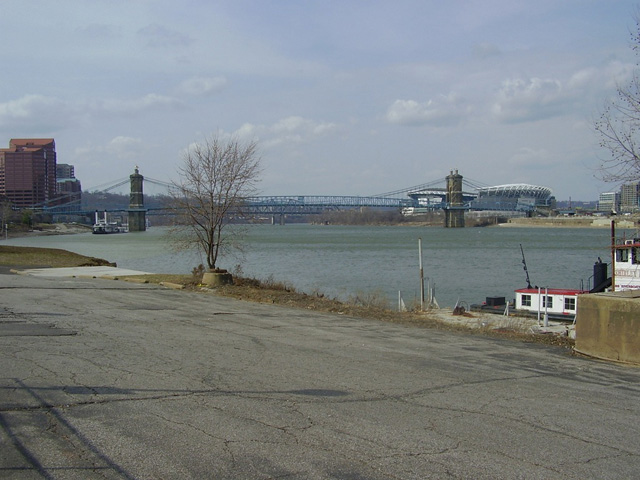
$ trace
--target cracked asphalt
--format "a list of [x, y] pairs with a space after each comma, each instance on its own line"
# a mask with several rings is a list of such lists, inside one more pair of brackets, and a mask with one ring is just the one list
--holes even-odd
[[156, 286], [99, 279], [37, 277], [0, 274], [0, 477], [20, 479], [205, 479], [449, 479], [634, 479], [640, 469], [640, 369], [573, 357], [561, 349], [239, 301], [208, 294], [177, 291]]

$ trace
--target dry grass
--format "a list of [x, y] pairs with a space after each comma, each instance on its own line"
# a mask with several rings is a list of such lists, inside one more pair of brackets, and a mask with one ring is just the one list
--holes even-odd
[[113, 265], [105, 260], [93, 257], [88, 257], [60, 249], [28, 247], [0, 246], [0, 265], [4, 266], [19, 267], [65, 267]]
[[[382, 299], [379, 293], [368, 295], [361, 294], [355, 295], [345, 302], [330, 298], [320, 293], [309, 294], [297, 291], [290, 285], [276, 281], [271, 277], [265, 280], [235, 276], [233, 285], [220, 286], [213, 289], [203, 287], [194, 281], [194, 275], [173, 275], [156, 274], [136, 277], [125, 277], [134, 281], [146, 280], [152, 283], [171, 283], [184, 285], [188, 289], [224, 296], [241, 300], [291, 307], [355, 317], [373, 319], [416, 327], [437, 329], [514, 340], [529, 343], [538, 343], [571, 349], [575, 343], [572, 339], [563, 336], [534, 334], [522, 328], [518, 319], [510, 319], [508, 324], [499, 329], [487, 327], [477, 328], [454, 322], [448, 322], [429, 312], [414, 311], [398, 312], [388, 308], [389, 303], [387, 299]], [[474, 313], [468, 313], [469, 317], [474, 318]]]
[[389, 302], [386, 298], [382, 301], [381, 294], [375, 294], [368, 296], [362, 294], [356, 295], [344, 302], [326, 296], [318, 292], [311, 294], [297, 291], [293, 286], [270, 277], [264, 280], [248, 277], [234, 276], [234, 284], [210, 288], [194, 283], [193, 275], [178, 275], [155, 274], [151, 275], [125, 277], [124, 279], [138, 282], [146, 279], [150, 283], [171, 283], [184, 285], [188, 289], [197, 290], [242, 300], [278, 305], [288, 306], [344, 315], [372, 318], [386, 321], [434, 326], [440, 322], [429, 318], [423, 313], [412, 318], [408, 312], [400, 313], [388, 309]]
[[[316, 292], [311, 294], [296, 291], [293, 286], [277, 281], [270, 277], [266, 280], [261, 280], [234, 275], [234, 285], [219, 286], [213, 289], [200, 286], [201, 270], [197, 268], [190, 274], [156, 274], [122, 277], [122, 280], [159, 284], [164, 283], [183, 285], [187, 289], [220, 295], [242, 300], [300, 308], [349, 316], [374, 319], [382, 321], [426, 328], [435, 328], [527, 342], [551, 345], [571, 349], [574, 341], [564, 336], [535, 334], [522, 332], [520, 328], [502, 328], [498, 330], [494, 328], [475, 328], [444, 321], [427, 312], [414, 311], [398, 312], [388, 309], [389, 302], [378, 293], [369, 295], [357, 294], [345, 303]], [[0, 246], [0, 265], [14, 267], [64, 267], [114, 265], [105, 260], [84, 256], [63, 250], [43, 248]]]

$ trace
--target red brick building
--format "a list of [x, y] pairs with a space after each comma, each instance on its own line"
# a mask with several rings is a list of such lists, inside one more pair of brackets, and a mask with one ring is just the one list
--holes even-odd
[[54, 139], [50, 138], [43, 139], [10, 139], [9, 148], [0, 149], [0, 195], [5, 195], [18, 207], [30, 207], [43, 204], [54, 200], [56, 196], [56, 156]]

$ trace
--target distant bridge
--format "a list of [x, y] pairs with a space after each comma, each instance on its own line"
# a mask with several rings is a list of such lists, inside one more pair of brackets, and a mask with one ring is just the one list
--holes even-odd
[[247, 198], [245, 210], [258, 214], [284, 214], [288, 215], [318, 213], [327, 210], [333, 210], [343, 208], [358, 208], [362, 207], [383, 208], [401, 208], [413, 205], [413, 201], [408, 199], [385, 197], [345, 196], [304, 196], [259, 196]]
[[[249, 215], [301, 215], [318, 214], [324, 211], [366, 207], [375, 208], [383, 208], [437, 210], [449, 208], [446, 201], [446, 189], [441, 186], [446, 183], [446, 179], [442, 178], [428, 183], [371, 196], [299, 195], [271, 196], [254, 196], [247, 198], [242, 212]], [[80, 206], [78, 202], [59, 205], [39, 207], [44, 211], [54, 214], [93, 214], [96, 210], [114, 212], [127, 212], [128, 206], [105, 208], [101, 205], [92, 205]], [[454, 208], [468, 210], [487, 210], [487, 206], [474, 205], [479, 189], [485, 189], [489, 186], [465, 178], [462, 183], [466, 191], [462, 191], [463, 205]], [[129, 177], [104, 184], [89, 190], [93, 193], [108, 193], [128, 183]], [[151, 215], [168, 214], [168, 207], [150, 205], [146, 210]], [[171, 187], [169, 183], [145, 177], [144, 181], [165, 189]], [[497, 210], [514, 210], [513, 204], [494, 204]], [[527, 205], [519, 208], [533, 210], [535, 206]]]

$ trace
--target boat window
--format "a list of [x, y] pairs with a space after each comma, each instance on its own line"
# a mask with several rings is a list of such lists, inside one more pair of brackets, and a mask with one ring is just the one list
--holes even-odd
[[531, 295], [522, 295], [521, 300], [522, 306], [525, 306], [530, 307], [531, 305]]
[[616, 250], [616, 261], [621, 262], [628, 262], [629, 260], [629, 249], [618, 249], [620, 250]]
[[640, 262], [640, 248], [636, 247], [633, 247], [632, 250], [632, 264], [639, 264]]
[[542, 296], [543, 304], [542, 306], [545, 307], [552, 308], [553, 306], [553, 297], [549, 296]]
[[575, 311], [576, 309], [576, 299], [574, 298], [565, 298], [564, 301], [564, 309], [566, 310]]

